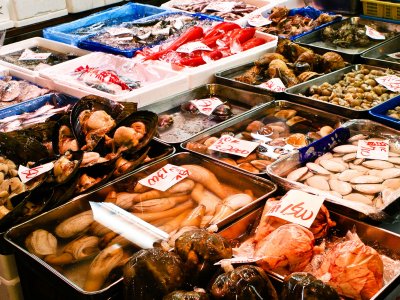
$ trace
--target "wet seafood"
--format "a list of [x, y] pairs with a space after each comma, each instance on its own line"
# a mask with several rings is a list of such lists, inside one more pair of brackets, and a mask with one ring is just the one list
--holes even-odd
[[[73, 52], [69, 53], [63, 53], [39, 46], [34, 47], [28, 48], [17, 51], [0, 56], [0, 59], [6, 62], [29, 69], [35, 71], [64, 62], [79, 57], [75, 54]], [[21, 55], [27, 52], [30, 54], [32, 59], [21, 59]], [[36, 54], [48, 54], [41, 58], [34, 59]]]
[[334, 52], [328, 52], [323, 55], [316, 54], [311, 50], [303, 47], [284, 39], [280, 39], [277, 48], [276, 53], [266, 53], [255, 61], [253, 66], [242, 74], [234, 78], [235, 80], [253, 85], [259, 85], [273, 78], [280, 78], [286, 87], [290, 87], [294, 85], [311, 79], [332, 71], [340, 69], [348, 65], [341, 56]]
[[1, 77], [0, 84], [0, 107], [4, 107], [18, 103], [38, 97], [43, 95], [49, 93], [49, 90], [44, 88], [39, 87], [27, 81], [14, 79], [14, 78], [9, 76]]
[[[207, 6], [213, 3], [213, 1], [207, 0], [200, 1], [192, 1], [192, 3], [188, 2], [183, 3], [179, 3], [179, 1], [174, 1], [171, 7], [189, 12], [204, 13], [217, 16], [224, 18], [227, 21], [233, 21], [238, 19], [252, 12], [258, 8], [258, 7], [250, 4], [243, 1], [234, 1], [235, 5], [228, 11], [224, 12], [225, 11], [216, 11], [211, 9], [207, 9]], [[217, 2], [223, 2], [222, 0]]]
[[165, 130], [172, 126], [174, 122], [174, 120], [172, 116], [170, 115], [161, 115], [159, 116], [158, 117], [158, 123], [157, 125], [159, 130]]
[[25, 245], [28, 251], [40, 258], [42, 258], [48, 255], [54, 255], [57, 250], [57, 241], [56, 237], [49, 232], [45, 230], [41, 229], [37, 229], [28, 236], [25, 241]]
[[332, 84], [325, 82], [321, 86], [314, 85], [310, 86], [306, 92], [305, 95], [314, 99], [357, 110], [364, 110], [369, 109], [385, 101], [398, 95], [400, 93], [392, 92], [376, 82], [375, 78], [386, 75], [397, 73], [389, 68], [384, 71], [371, 69], [363, 65], [360, 70], [354, 70], [345, 74], [339, 82]]
[[396, 119], [400, 119], [400, 106], [397, 106], [392, 109], [389, 109], [386, 114], [388, 116]]
[[[329, 23], [340, 17], [339, 15], [330, 15], [326, 13], [320, 13], [318, 17], [312, 18], [298, 13], [289, 15], [290, 10], [285, 7], [277, 6], [272, 9], [271, 13], [268, 18], [272, 21], [272, 23], [258, 28], [257, 29], [264, 32], [280, 36], [281, 37], [288, 38], [304, 33], [324, 24]], [[314, 13], [318, 11], [308, 7], [308, 9], [312, 9]]]
[[94, 221], [92, 211], [88, 210], [73, 216], [65, 220], [55, 227], [55, 231], [56, 235], [62, 238], [68, 238], [73, 237], [88, 230], [90, 225]]

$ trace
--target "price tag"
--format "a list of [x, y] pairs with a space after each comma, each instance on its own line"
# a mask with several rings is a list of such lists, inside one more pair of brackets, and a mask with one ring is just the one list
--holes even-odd
[[232, 154], [243, 157], [247, 157], [251, 152], [259, 146], [259, 143], [238, 139], [234, 137], [226, 135], [223, 135], [214, 143], [208, 149], [225, 153]]
[[210, 116], [215, 109], [223, 103], [220, 99], [215, 97], [210, 97], [212, 98], [198, 99], [193, 100], [189, 101], [199, 110], [199, 112], [208, 116]]
[[295, 149], [292, 145], [286, 144], [286, 145], [282, 147], [278, 146], [273, 146], [266, 144], [261, 144], [260, 146], [265, 149], [265, 151], [261, 151], [261, 155], [265, 155], [273, 159], [277, 159], [281, 156], [287, 154], [291, 152]]
[[281, 200], [266, 213], [267, 216], [274, 216], [285, 220], [305, 227], [310, 228], [318, 213], [324, 201], [324, 197], [313, 195], [302, 191], [296, 190], [290, 190]]
[[387, 56], [388, 56], [395, 59], [400, 59], [400, 52], [396, 52], [396, 53], [387, 54]]
[[399, 77], [395, 75], [386, 75], [388, 76], [384, 76], [376, 78], [375, 79], [378, 83], [382, 85], [389, 90], [395, 92], [400, 92], [400, 77]]
[[382, 160], [388, 160], [389, 154], [389, 140], [377, 141], [359, 140], [358, 145], [356, 157], [359, 158], [375, 159]]
[[36, 53], [29, 49], [25, 49], [24, 51], [19, 58], [20, 61], [33, 60], [46, 60], [49, 58], [52, 53]]
[[258, 86], [265, 89], [270, 90], [274, 92], [284, 92], [286, 88], [280, 78], [273, 78], [266, 82], [259, 85]]
[[366, 31], [366, 35], [369, 37], [373, 39], [380, 40], [385, 40], [385, 36], [381, 33], [374, 29], [366, 25], [365, 24]]
[[196, 42], [190, 42], [183, 45], [179, 47], [176, 51], [182, 53], [187, 53], [187, 54], [200, 50], [205, 51], [209, 51], [213, 50], [203, 43], [198, 41], [194, 41]]
[[25, 183], [37, 177], [38, 176], [51, 170], [54, 166], [53, 162], [52, 162], [32, 168], [28, 168], [24, 166], [20, 165], [18, 170], [18, 174], [22, 182]]
[[190, 174], [188, 170], [182, 167], [176, 166], [171, 164], [167, 164], [162, 168], [143, 179], [139, 180], [139, 183], [148, 187], [156, 189], [161, 191], [165, 191], [188, 176]]
[[231, 12], [233, 9], [237, 4], [237, 2], [230, 2], [226, 1], [228, 2], [212, 2], [204, 8], [206, 9], [204, 10], [210, 11], [227, 12]]
[[125, 27], [111, 27], [105, 30], [111, 35], [114, 36], [129, 34], [132, 34], [132, 31], [129, 29]]
[[263, 143], [267, 143], [271, 141], [272, 141], [272, 139], [264, 135], [256, 134], [258, 133], [251, 133], [251, 137], [255, 139], [255, 140], [259, 140], [265, 142]]
[[259, 27], [265, 26], [270, 24], [273, 22], [268, 18], [264, 17], [261, 13], [256, 13], [258, 14], [251, 14], [248, 19], [248, 21], [247, 21], [250, 26]]

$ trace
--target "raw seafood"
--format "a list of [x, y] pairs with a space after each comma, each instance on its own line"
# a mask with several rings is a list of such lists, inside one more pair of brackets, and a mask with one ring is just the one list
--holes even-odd
[[207, 294], [204, 290], [198, 288], [194, 290], [196, 291], [187, 291], [179, 290], [172, 292], [167, 295], [163, 297], [163, 300], [210, 300]]
[[392, 109], [389, 109], [386, 114], [387, 115], [390, 117], [397, 119], [400, 119], [400, 106], [397, 106]]
[[[319, 16], [314, 18], [309, 17], [310, 11], [304, 15], [295, 10], [291, 14], [291, 11], [285, 7], [276, 6], [272, 9], [271, 13], [268, 18], [272, 21], [272, 23], [258, 28], [257, 29], [264, 32], [280, 36], [285, 38], [289, 38], [293, 36], [299, 35], [305, 32], [311, 31], [313, 29], [324, 24], [329, 23], [340, 17], [339, 15], [331, 15], [327, 13], [323, 13], [319, 12]], [[318, 11], [310, 7], [305, 8], [313, 11], [312, 12], [315, 16], [318, 12]]]
[[381, 103], [400, 94], [397, 92], [393, 92], [387, 89], [382, 85], [378, 83], [375, 79], [382, 76], [393, 74], [398, 74], [398, 72], [390, 69], [382, 70], [378, 70], [362, 65], [360, 69], [357, 69], [347, 73], [341, 78], [339, 82], [332, 84], [325, 82], [319, 86], [313, 85], [308, 88], [305, 95], [313, 99], [331, 103], [337, 105], [357, 110], [367, 110]]
[[216, 1], [204, 0], [199, 1], [191, 1], [183, 3], [179, 3], [179, 1], [175, 1], [172, 3], [172, 7], [181, 10], [187, 11], [189, 12], [204, 13], [217, 16], [224, 18], [224, 20], [229, 21], [233, 21], [238, 19], [252, 12], [258, 8], [258, 7], [250, 4], [243, 1], [238, 0], [234, 1], [232, 8], [227, 11], [220, 11], [206, 8], [214, 2], [220, 3], [225, 1], [223, 0]]
[[55, 236], [49, 232], [45, 230], [41, 229], [37, 229], [28, 236], [25, 241], [25, 245], [28, 251], [40, 258], [46, 257], [44, 256], [55, 254], [57, 250], [57, 240]]
[[43, 95], [49, 93], [49, 90], [44, 88], [39, 87], [27, 81], [23, 80], [17, 80], [10, 76], [6, 76], [1, 78], [0, 83], [0, 107], [4, 107], [35, 98]]
[[266, 53], [255, 61], [253, 66], [242, 74], [234, 77], [235, 80], [248, 84], [255, 85], [259, 85], [273, 78], [280, 78], [286, 87], [290, 87], [297, 84], [317, 77], [325, 73], [328, 73], [345, 67], [347, 64], [341, 56], [334, 52], [327, 52], [322, 55], [315, 53], [311, 50], [284, 39], [280, 39], [275, 53]]
[[[6, 62], [29, 69], [34, 71], [38, 70], [64, 62], [79, 57], [73, 53], [63, 53], [39, 46], [29, 48], [25, 49], [3, 55], [0, 56], [0, 59]], [[35, 59], [21, 60], [21, 55], [27, 51], [32, 52], [36, 54], [38, 53], [43, 54], [50, 54], [46, 58], [40, 59]]]

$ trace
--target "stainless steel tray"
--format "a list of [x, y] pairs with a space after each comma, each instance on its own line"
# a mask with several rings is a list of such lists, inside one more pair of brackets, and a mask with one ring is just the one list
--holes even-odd
[[[353, 63], [358, 62], [361, 54], [365, 52], [382, 43], [382, 41], [378, 40], [370, 45], [365, 47], [355, 48], [343, 48], [335, 45], [329, 42], [324, 42], [321, 35], [323, 28], [305, 35], [294, 40], [294, 42], [298, 43], [301, 45], [311, 48], [317, 52], [320, 51], [333, 51], [337, 52], [342, 55], [345, 60]], [[344, 24], [350, 23], [351, 24], [371, 25], [374, 24], [380, 28], [381, 32], [385, 32], [392, 31], [397, 32], [397, 36], [400, 31], [400, 25], [392, 23], [376, 21], [374, 20], [365, 19], [358, 17], [351, 17], [336, 23], [329, 26], [330, 28], [337, 29]]]
[[[349, 230], [355, 229], [356, 232], [360, 238], [365, 244], [373, 246], [379, 244], [380, 248], [375, 250], [383, 254], [383, 249], [388, 250], [398, 257], [400, 254], [398, 245], [400, 244], [400, 235], [359, 221], [334, 212], [330, 212], [330, 216], [336, 223], [336, 227], [339, 231], [339, 235], [344, 235]], [[233, 240], [241, 242], [250, 236], [258, 225], [263, 209], [259, 207], [258, 209], [250, 213], [220, 232], [221, 235], [230, 240]], [[377, 300], [390, 299], [385, 297], [400, 284], [400, 273], [370, 299]], [[284, 278], [283, 276], [274, 272], [267, 272], [271, 277], [282, 283]]]
[[216, 82], [220, 84], [226, 85], [231, 87], [245, 90], [253, 92], [258, 93], [269, 95], [275, 97], [279, 97], [279, 95], [283, 93], [277, 93], [260, 87], [255, 85], [253, 85], [235, 80], [234, 78], [242, 74], [250, 68], [254, 66], [254, 63], [248, 63], [243, 65], [233, 68], [221, 71], [215, 74]]
[[[322, 124], [328, 125], [334, 128], [339, 127], [340, 125], [348, 120], [347, 118], [329, 113], [325, 111], [319, 110], [283, 100], [275, 100], [262, 107], [255, 109], [236, 118], [228, 121], [211, 129], [201, 133], [182, 143], [181, 148], [194, 153], [199, 154], [205, 157], [211, 158], [219, 161], [223, 157], [235, 157], [232, 155], [221, 153], [215, 151], [205, 154], [189, 149], [187, 146], [189, 142], [198, 142], [212, 136], [217, 136], [218, 138], [222, 132], [232, 132], [236, 134], [242, 132], [250, 122], [257, 120], [261, 121], [268, 116], [272, 116], [277, 112], [283, 109], [292, 109], [298, 111], [298, 115], [303, 117], [312, 121], [315, 127], [309, 126], [311, 130]], [[236, 167], [233, 167], [246, 172], [253, 173]], [[257, 174], [266, 174], [266, 170], [265, 170]], [[292, 133], [296, 133], [296, 129], [295, 131]]]
[[[287, 179], [286, 175], [293, 170], [301, 166], [300, 156], [298, 151], [279, 159], [267, 167], [267, 172], [271, 179], [286, 190], [297, 189], [323, 196], [326, 200], [325, 204], [331, 209], [343, 214], [348, 215], [357, 219], [370, 222], [393, 221], [399, 216], [400, 206], [400, 199], [398, 198], [379, 209], [366, 204], [361, 203], [338, 198], [329, 193], [303, 184], [299, 182], [292, 181]], [[358, 134], [363, 134], [371, 137], [375, 137], [397, 141], [399, 140], [400, 132], [391, 128], [369, 120], [358, 119], [360, 120], [351, 120], [343, 124], [343, 128], [348, 128], [351, 136]]]
[[357, 64], [358, 65], [352, 65], [344, 68], [311, 80], [294, 86], [286, 89], [285, 93], [294, 101], [298, 102], [305, 105], [309, 105], [322, 110], [334, 112], [341, 115], [345, 116], [349, 118], [364, 118], [368, 117], [369, 109], [362, 110], [358, 110], [314, 99], [310, 97], [304, 96], [308, 88], [313, 85], [320, 85], [326, 82], [332, 84], [336, 83], [340, 81], [344, 75], [354, 70], [359, 70], [362, 66], [366, 67], [371, 70], [380, 70], [385, 71], [386, 69], [373, 66]]
[[222, 100], [228, 101], [233, 106], [234, 117], [240, 115], [256, 106], [262, 105], [273, 100], [273, 96], [263, 95], [241, 90], [218, 84], [207, 84], [173, 96], [151, 105], [143, 107], [139, 110], [149, 110], [158, 114], [159, 116], [164, 114], [173, 115], [174, 119], [174, 123], [169, 129], [159, 132], [159, 138], [164, 141], [175, 146], [197, 134], [212, 127], [222, 123], [211, 120], [205, 115], [186, 116], [180, 113], [180, 105], [191, 100], [205, 98], [212, 96], [218, 97]]
[[400, 59], [395, 59], [386, 55], [393, 53], [400, 52], [400, 38], [399, 36], [392, 39], [377, 46], [372, 49], [365, 52], [361, 55], [362, 60], [366, 63], [371, 65], [375, 65], [381, 67], [385, 67], [400, 70]]
[[253, 202], [232, 214], [217, 224], [218, 228], [222, 228], [258, 207], [262, 206], [265, 202], [266, 198], [276, 191], [276, 185], [270, 181], [259, 177], [242, 173], [207, 159], [187, 153], [173, 154], [173, 156], [147, 168], [118, 180], [92, 192], [78, 197], [69, 202], [64, 205], [52, 210], [18, 226], [11, 228], [6, 234], [6, 239], [12, 246], [21, 263], [30, 265], [34, 268], [40, 270], [40, 276], [52, 282], [56, 282], [59, 290], [70, 295], [70, 300], [72, 296], [80, 298], [84, 296], [92, 298], [105, 299], [117, 288], [122, 289], [122, 278], [120, 277], [101, 290], [94, 292], [88, 292], [84, 290], [41, 259], [27, 251], [24, 245], [25, 238], [33, 231], [40, 228], [44, 229], [51, 230], [63, 220], [78, 213], [91, 209], [90, 202], [102, 202], [110, 190], [121, 191], [127, 191], [133, 188], [135, 183], [140, 179], [158, 170], [168, 163], [176, 165], [189, 164], [196, 164], [205, 167], [211, 171], [217, 176], [221, 183], [226, 183], [234, 187], [240, 187], [240, 190], [250, 189], [254, 194], [255, 199]]

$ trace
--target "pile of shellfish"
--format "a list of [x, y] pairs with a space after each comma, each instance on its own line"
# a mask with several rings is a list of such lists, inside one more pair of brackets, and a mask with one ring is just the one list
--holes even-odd
[[300, 182], [311, 187], [331, 194], [336, 197], [369, 205], [378, 209], [386, 206], [396, 199], [400, 186], [400, 154], [392, 146], [387, 160], [356, 158], [358, 140], [377, 141], [384, 140], [379, 138], [369, 138], [362, 134], [357, 134], [349, 139], [347, 144], [340, 145], [333, 148], [331, 152], [328, 152], [319, 157], [313, 162], [309, 162], [305, 165], [290, 172], [286, 177], [288, 180]]

